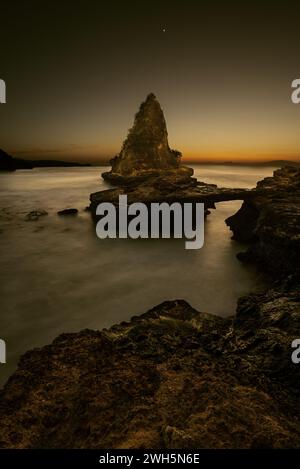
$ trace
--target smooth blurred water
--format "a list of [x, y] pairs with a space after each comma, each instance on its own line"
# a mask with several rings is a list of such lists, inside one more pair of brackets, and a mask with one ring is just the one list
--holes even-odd
[[[107, 187], [100, 177], [101, 172], [107, 168], [92, 167], [88, 168], [47, 168], [0, 174], [0, 253], [1, 257], [0, 284], [1, 309], [0, 316], [0, 337], [7, 343], [7, 365], [0, 364], [0, 383], [4, 382], [15, 368], [20, 355], [29, 349], [50, 343], [59, 333], [77, 331], [84, 328], [101, 329], [140, 313], [167, 299], [183, 298], [198, 310], [226, 316], [234, 313], [238, 297], [263, 287], [264, 281], [254, 268], [244, 266], [236, 258], [236, 254], [244, 247], [231, 240], [231, 233], [224, 222], [227, 217], [236, 212], [241, 205], [240, 201], [219, 203], [206, 222], [204, 247], [200, 250], [185, 250], [183, 240], [98, 240], [88, 212], [84, 211], [89, 202], [89, 194]], [[229, 187], [254, 187], [256, 181], [272, 174], [274, 168], [210, 165], [194, 166], [196, 176], [203, 181]], [[25, 221], [26, 213], [37, 209], [47, 210], [49, 214], [36, 221]], [[69, 207], [79, 208], [79, 216], [70, 218], [57, 216], [57, 211]]]

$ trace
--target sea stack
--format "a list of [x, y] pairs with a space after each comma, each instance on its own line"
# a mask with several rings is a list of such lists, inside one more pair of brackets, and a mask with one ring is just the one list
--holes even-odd
[[155, 96], [152, 92], [141, 105], [126, 139], [123, 144], [120, 154], [111, 160], [111, 171], [103, 173], [102, 177], [113, 185], [117, 187], [92, 193], [90, 197], [90, 204], [89, 208], [94, 221], [98, 220], [96, 212], [99, 204], [107, 201], [118, 207], [120, 195], [127, 195], [128, 203], [142, 202], [148, 206], [152, 203], [161, 203], [166, 202], [170, 204], [174, 202], [185, 203], [205, 203], [205, 213], [209, 214], [209, 209], [214, 208], [216, 202], [228, 200], [244, 200], [251, 195], [249, 190], [243, 189], [219, 188], [215, 185], [201, 182], [194, 178], [192, 168], [181, 165], [181, 152], [169, 148], [166, 123], [162, 109]]
[[140, 106], [139, 110], [135, 116], [133, 127], [129, 131], [128, 135], [123, 144], [120, 153], [110, 160], [111, 167], [111, 171], [102, 173], [102, 177], [106, 180], [116, 185], [125, 185], [140, 181], [144, 181], [150, 178], [164, 174], [168, 174], [192, 176], [193, 170], [180, 164], [181, 153], [179, 151], [170, 149], [168, 141], [168, 136], [166, 123], [162, 109], [155, 95], [151, 92]]

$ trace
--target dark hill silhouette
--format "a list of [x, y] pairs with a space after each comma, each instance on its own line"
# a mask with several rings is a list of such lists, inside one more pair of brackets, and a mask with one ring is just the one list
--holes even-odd
[[55, 160], [26, 160], [14, 157], [5, 152], [4, 150], [0, 149], [0, 171], [14, 171], [20, 169], [32, 169], [38, 167], [73, 167], [90, 166], [89, 164], [85, 164]]

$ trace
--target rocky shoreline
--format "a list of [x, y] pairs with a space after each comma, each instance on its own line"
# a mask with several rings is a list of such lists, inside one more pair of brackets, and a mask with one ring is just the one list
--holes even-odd
[[300, 257], [300, 169], [296, 167], [287, 167], [274, 171], [274, 175], [257, 183], [257, 187], [251, 191], [253, 196], [245, 200], [240, 210], [234, 215], [225, 221], [233, 232], [235, 240], [251, 243], [246, 252], [239, 255], [240, 260], [256, 263], [270, 274], [277, 280], [283, 280], [290, 274], [299, 281]]
[[298, 230], [300, 171], [294, 168], [285, 168], [275, 172], [274, 177], [260, 182], [252, 192], [251, 201], [245, 201], [242, 209], [227, 221], [235, 236], [252, 242], [246, 256], [254, 262], [263, 257], [264, 268], [273, 269], [274, 287], [263, 294], [253, 294], [239, 299], [235, 317], [222, 318], [194, 310], [185, 300], [166, 301], [142, 315], [103, 331], [84, 330], [78, 333], [61, 335], [50, 345], [28, 352], [21, 358], [18, 369], [0, 392], [0, 446], [7, 448], [278, 448], [294, 448], [300, 446], [300, 366], [291, 362], [291, 341], [300, 337], [299, 238]]
[[189, 170], [179, 164], [180, 153], [169, 148], [164, 116], [155, 96], [151, 94], [142, 105], [119, 155], [112, 160], [112, 170], [102, 176], [120, 187], [92, 194], [90, 209], [95, 218], [95, 207], [102, 201], [116, 203], [120, 194], [127, 194], [129, 202], [203, 202], [207, 211], [221, 200], [244, 200], [241, 210], [226, 220], [235, 238], [249, 244], [247, 251], [238, 255], [240, 260], [254, 263], [272, 274], [273, 284], [269, 291], [259, 294], [252, 294], [239, 299], [235, 316], [223, 318], [197, 311], [184, 300], [166, 301], [142, 315], [102, 331], [84, 330], [78, 333], [62, 334], [49, 345], [22, 355], [18, 368], [0, 392], [0, 447], [7, 448], [226, 448], [300, 448], [300, 365], [292, 362], [292, 341], [300, 336], [300, 287], [299, 283], [300, 253], [300, 168], [288, 167], [275, 171], [273, 177], [264, 179], [252, 190], [222, 188], [197, 181]]

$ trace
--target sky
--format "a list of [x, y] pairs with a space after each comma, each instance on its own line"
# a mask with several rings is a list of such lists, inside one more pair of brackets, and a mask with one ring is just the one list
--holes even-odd
[[0, 78], [5, 80], [7, 89], [7, 104], [0, 104], [0, 148], [18, 157], [42, 159], [50, 158], [92, 162], [106, 161], [119, 152], [128, 130], [132, 125], [135, 112], [148, 93], [153, 92], [157, 97], [164, 111], [167, 123], [170, 147], [181, 151], [185, 161], [248, 161], [282, 159], [300, 160], [300, 106], [291, 102], [291, 82], [300, 76], [300, 9], [295, 2], [246, 1], [242, 2], [208, 1], [122, 1], [107, 2], [90, 0], [38, 2], [32, 0], [20, 1], [13, 0], [1, 4], [0, 35]]

